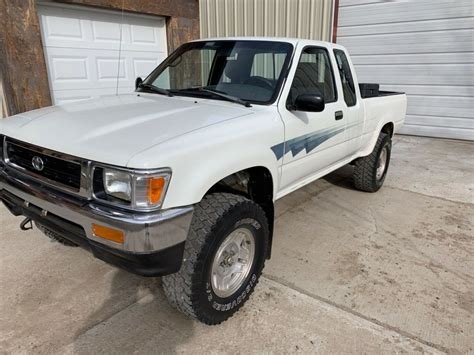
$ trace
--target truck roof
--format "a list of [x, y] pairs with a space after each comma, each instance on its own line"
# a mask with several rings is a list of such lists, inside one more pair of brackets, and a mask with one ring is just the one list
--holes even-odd
[[244, 36], [239, 36], [237, 37], [218, 37], [204, 38], [192, 41], [192, 42], [207, 41], [216, 41], [233, 40], [238, 41], [236, 40], [255, 41], [273, 41], [290, 43], [296, 46], [298, 43], [303, 42], [308, 45], [317, 45], [327, 47], [341, 47], [341, 46], [330, 42], [307, 39], [301, 38], [279, 37], [272, 37], [268, 36], [264, 37]]

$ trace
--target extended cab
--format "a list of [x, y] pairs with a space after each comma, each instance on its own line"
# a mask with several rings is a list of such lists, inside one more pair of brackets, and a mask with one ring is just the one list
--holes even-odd
[[138, 79], [133, 93], [50, 107], [20, 114], [0, 121], [0, 198], [13, 214], [26, 216], [20, 228], [29, 229], [33, 223], [48, 236], [66, 245], [78, 245], [90, 251], [98, 258], [134, 273], [147, 276], [162, 276], [166, 295], [176, 308], [207, 324], [219, 324], [241, 307], [253, 290], [271, 250], [274, 219], [274, 201], [346, 164], [353, 164], [355, 189], [376, 192], [383, 184], [389, 164], [392, 136], [403, 123], [406, 110], [406, 96], [402, 93], [378, 91], [378, 85], [358, 83], [349, 55], [343, 47], [332, 43], [284, 38], [227, 38], [194, 41], [183, 45], [173, 53], [144, 80]]

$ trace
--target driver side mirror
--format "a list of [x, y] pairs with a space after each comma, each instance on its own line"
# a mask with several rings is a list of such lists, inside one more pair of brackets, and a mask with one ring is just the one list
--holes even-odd
[[324, 100], [321, 96], [312, 94], [302, 94], [297, 96], [294, 102], [293, 109], [298, 111], [315, 112], [321, 112], [325, 109], [325, 104]]
[[142, 78], [141, 77], [137, 77], [135, 81], [135, 89], [137, 89], [143, 82]]

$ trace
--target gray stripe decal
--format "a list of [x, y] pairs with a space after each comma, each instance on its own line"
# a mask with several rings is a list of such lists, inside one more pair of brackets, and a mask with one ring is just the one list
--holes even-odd
[[311, 133], [298, 137], [289, 140], [285, 142], [280, 143], [271, 147], [271, 148], [275, 155], [278, 160], [282, 158], [285, 154], [291, 151], [293, 157], [294, 157], [303, 150], [305, 150], [307, 154], [332, 137], [342, 132], [347, 128], [344, 127], [342, 128], [336, 128], [328, 129]]
[[275, 155], [277, 159], [278, 160], [282, 158], [284, 154], [284, 142], [279, 144], [278, 144], [271, 147], [271, 148]]

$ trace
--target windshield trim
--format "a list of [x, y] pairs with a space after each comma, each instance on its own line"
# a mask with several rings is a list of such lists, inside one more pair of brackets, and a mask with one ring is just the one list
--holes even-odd
[[[295, 52], [295, 46], [293, 43], [279, 40], [238, 40], [234, 39], [224, 40], [210, 40], [206, 39], [204, 40], [198, 40], [186, 43], [182, 45], [175, 50], [161, 63], [142, 81], [145, 83], [151, 83], [168, 65], [168, 64], [173, 62], [179, 55], [190, 47], [194, 47], [196, 44], [200, 44], [208, 42], [231, 42], [254, 43], [258, 42], [271, 43], [279, 43], [289, 45], [289, 50], [281, 70], [280, 76], [276, 84], [272, 97], [267, 101], [257, 101], [249, 99], [241, 99], [253, 105], [270, 106], [274, 104], [278, 99], [282, 91], [283, 85], [289, 72]], [[209, 99], [222, 101], [222, 98], [215, 97], [213, 98], [209, 97]], [[193, 95], [186, 93], [187, 94], [182, 96], [201, 97], [203, 96]], [[173, 95], [180, 96], [180, 93], [171, 90]], [[140, 92], [140, 87], [135, 90]]]

